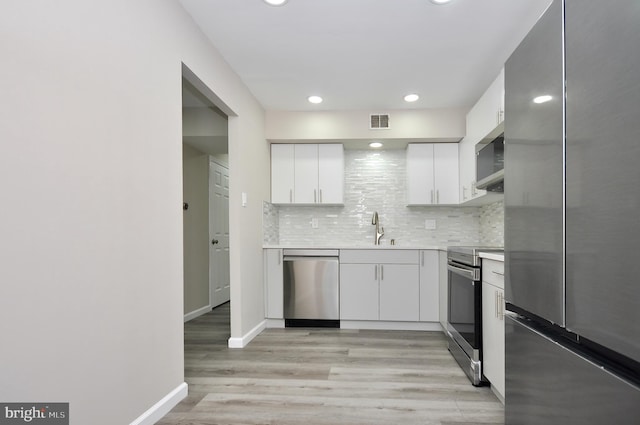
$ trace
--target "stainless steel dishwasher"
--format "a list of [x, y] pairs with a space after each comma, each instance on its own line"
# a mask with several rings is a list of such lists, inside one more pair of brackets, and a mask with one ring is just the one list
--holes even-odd
[[339, 250], [312, 249], [314, 250], [286, 249], [283, 251], [284, 303], [284, 318], [286, 327], [306, 326], [315, 327], [339, 327]]

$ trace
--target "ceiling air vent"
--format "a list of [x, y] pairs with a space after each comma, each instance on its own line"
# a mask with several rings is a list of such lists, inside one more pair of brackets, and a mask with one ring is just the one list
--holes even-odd
[[370, 129], [386, 129], [390, 128], [389, 125], [389, 115], [387, 114], [379, 114], [375, 115], [370, 115]]

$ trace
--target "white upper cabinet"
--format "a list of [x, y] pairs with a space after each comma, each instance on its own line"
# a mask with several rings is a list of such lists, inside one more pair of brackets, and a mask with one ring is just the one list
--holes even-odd
[[342, 204], [344, 196], [344, 153], [342, 144], [271, 144], [271, 182], [272, 204]]
[[339, 144], [320, 144], [318, 147], [318, 162], [319, 166], [318, 173], [318, 186], [319, 194], [318, 202], [322, 204], [344, 204], [344, 152], [343, 145]]
[[294, 156], [294, 145], [290, 144], [271, 144], [271, 195], [272, 203], [277, 204], [285, 204], [293, 202], [293, 194], [295, 177]]
[[407, 205], [455, 205], [459, 204], [458, 144], [450, 143], [439, 143], [433, 144], [414, 143], [407, 145]]
[[407, 147], [407, 156], [406, 160], [407, 172], [407, 203], [411, 205], [430, 204], [434, 204], [434, 195], [435, 178], [433, 169], [434, 155], [433, 144], [409, 144]]
[[459, 144], [460, 183], [459, 190], [460, 203], [475, 203], [494, 202], [502, 198], [500, 194], [488, 193], [484, 190], [476, 189], [476, 145], [501, 123], [504, 121], [504, 69], [502, 69], [497, 77], [469, 112], [466, 119], [467, 129], [466, 135]]
[[294, 162], [295, 178], [293, 203], [300, 204], [314, 204], [318, 202], [318, 144], [300, 144], [294, 146]]
[[502, 69], [496, 78], [468, 114], [468, 122], [467, 135], [475, 139], [476, 143], [488, 134], [499, 124], [504, 120], [504, 69]]

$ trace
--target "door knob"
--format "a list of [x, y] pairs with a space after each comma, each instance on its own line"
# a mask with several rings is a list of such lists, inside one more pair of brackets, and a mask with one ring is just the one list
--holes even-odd
[[212, 241], [212, 245], [218, 244], [220, 242], [216, 239], [213, 239]]

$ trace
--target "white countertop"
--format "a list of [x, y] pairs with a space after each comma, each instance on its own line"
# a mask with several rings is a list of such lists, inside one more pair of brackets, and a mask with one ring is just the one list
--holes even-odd
[[447, 247], [435, 246], [419, 246], [391, 245], [387, 243], [380, 245], [363, 245], [359, 246], [335, 245], [324, 246], [312, 245], [292, 245], [288, 244], [284, 245], [279, 244], [277, 245], [263, 245], [263, 249], [333, 249], [348, 250], [346, 249], [359, 250], [369, 249], [376, 250], [384, 249], [401, 250], [435, 250], [446, 251]]
[[479, 258], [484, 258], [492, 260], [500, 261], [504, 262], [504, 253], [502, 252], [482, 252], [482, 250], [479, 254]]

